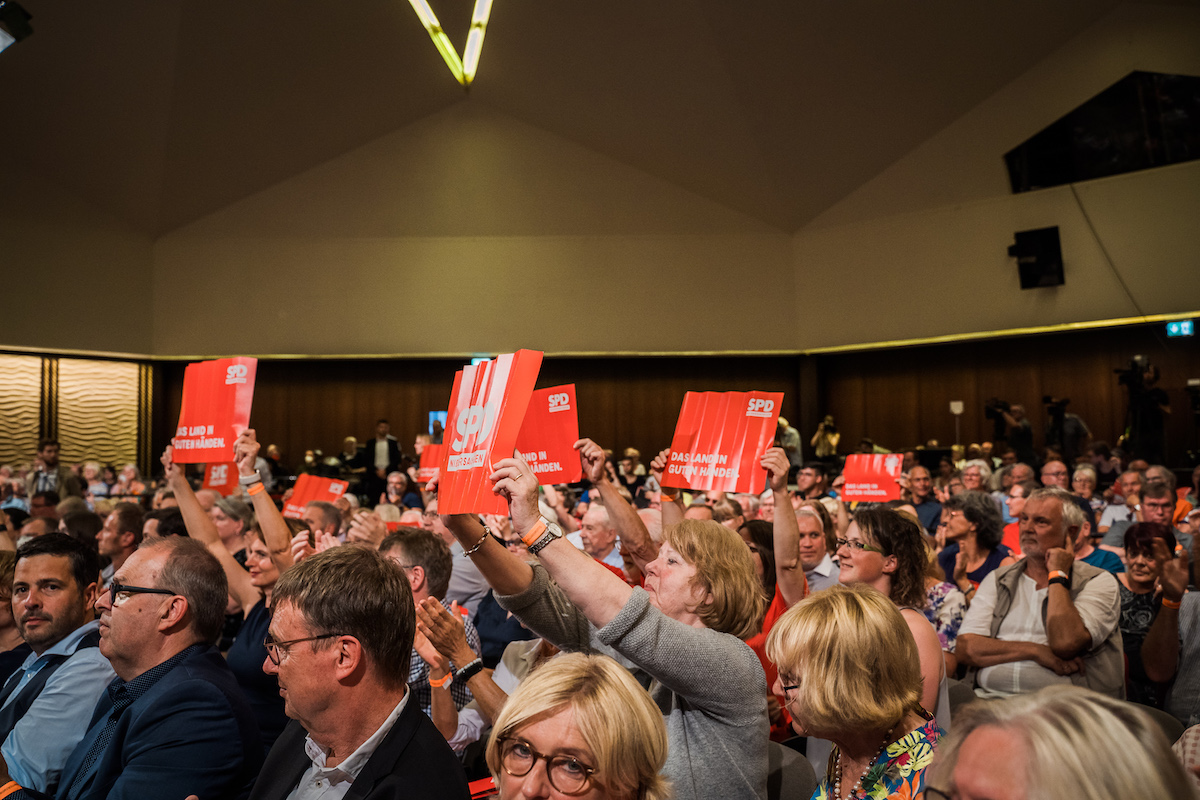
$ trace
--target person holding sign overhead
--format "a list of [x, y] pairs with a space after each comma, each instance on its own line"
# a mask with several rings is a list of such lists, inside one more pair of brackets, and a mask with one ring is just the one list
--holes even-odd
[[[761, 665], [743, 639], [756, 632], [764, 603], [747, 546], [736, 533], [714, 522], [685, 521], [664, 529], [661, 550], [643, 566], [645, 589], [632, 587], [568, 542], [557, 524], [541, 517], [537, 501], [538, 479], [525, 461], [516, 457], [499, 460], [490, 476], [495, 492], [508, 501], [514, 529], [541, 563], [533, 567], [492, 537], [473, 515], [452, 515], [443, 519], [497, 593], [497, 600], [531, 629], [566, 651], [605, 652], [633, 664], [650, 678], [650, 695], [664, 712], [670, 748], [663, 774], [672, 782], [676, 799], [766, 797], [768, 721], [766, 703], [767, 689]], [[650, 538], [636, 512], [625, 502], [614, 503], [604, 497], [610, 514], [636, 561], [651, 555]], [[587, 444], [579, 444], [585, 473], [591, 475], [604, 466]]]
[[263, 486], [255, 467], [259, 446], [253, 429], [246, 429], [235, 440], [235, 459], [241, 484], [246, 486], [257, 516], [257, 525], [250, 531], [245, 570], [222, 543], [215, 523], [203, 510], [183, 472], [172, 460], [173, 448], [168, 446], [162, 458], [168, 485], [175, 494], [190, 537], [204, 544], [220, 563], [228, 580], [230, 593], [244, 609], [245, 620], [227, 656], [227, 662], [249, 702], [259, 726], [265, 748], [269, 750], [288, 722], [275, 676], [264, 673], [262, 667], [267, 655], [264, 643], [271, 618], [270, 601], [276, 581], [292, 564], [290, 529]]

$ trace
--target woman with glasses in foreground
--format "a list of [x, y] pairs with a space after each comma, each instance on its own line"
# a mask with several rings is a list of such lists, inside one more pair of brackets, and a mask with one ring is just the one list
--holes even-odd
[[1160, 727], [1134, 703], [1117, 700], [1081, 687], [1051, 686], [1031, 694], [971, 703], [957, 716], [954, 734], [943, 742], [927, 778], [926, 800], [1059, 800], [1068, 796], [1093, 800], [1188, 800], [1197, 796], [1180, 760], [1174, 755]]
[[778, 666], [779, 678], [774, 690], [786, 697], [797, 733], [831, 741], [834, 747], [813, 800], [856, 798], [916, 798], [924, 788], [924, 772], [944, 731], [921, 705], [922, 679], [917, 649], [907, 625], [896, 606], [877, 590], [862, 585], [830, 587], [800, 602], [780, 618], [767, 638], [767, 654]]
[[559, 800], [578, 797], [587, 800], [664, 800], [670, 796], [667, 780], [659, 774], [667, 758], [667, 735], [661, 711], [625, 669], [606, 656], [564, 653], [535, 670], [510, 697], [497, 719], [487, 745], [486, 760], [498, 786], [501, 800], [535, 797]]

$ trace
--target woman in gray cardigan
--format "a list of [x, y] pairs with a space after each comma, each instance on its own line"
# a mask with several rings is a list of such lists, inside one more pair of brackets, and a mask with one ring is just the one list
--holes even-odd
[[[632, 587], [564, 539], [560, 527], [539, 515], [537, 478], [524, 460], [513, 458], [498, 462], [491, 477], [497, 492], [508, 499], [514, 531], [523, 537], [540, 563], [532, 567], [491, 536], [474, 515], [456, 515], [443, 518], [495, 591], [499, 603], [519, 617], [526, 626], [566, 651], [602, 652], [613, 656], [649, 681], [649, 692], [665, 716], [669, 745], [664, 775], [671, 780], [676, 800], [766, 798], [768, 724], [765, 677], [760, 663], [743, 639], [755, 633], [761, 621], [763, 601], [748, 548], [736, 533], [716, 523], [687, 520], [664, 530], [664, 541], [655, 558], [644, 565], [645, 589]], [[637, 551], [650, 541], [634, 510], [622, 501], [619, 506], [606, 498], [606, 506], [626, 546]]]

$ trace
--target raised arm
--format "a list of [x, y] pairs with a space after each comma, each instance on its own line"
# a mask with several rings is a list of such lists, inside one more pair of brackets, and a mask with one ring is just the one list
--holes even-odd
[[[1046, 630], [1050, 648], [1056, 656], [1062, 659], [1072, 659], [1082, 655], [1092, 647], [1092, 637], [1070, 594], [1069, 587], [1060, 583], [1053, 583], [1048, 586], [1046, 624]], [[1051, 572], [1060, 571], [1068, 575], [1074, 563], [1074, 552], [1061, 548], [1051, 548], [1046, 555], [1047, 570]]]
[[1177, 546], [1175, 558], [1170, 557], [1166, 543], [1159, 538], [1152, 541], [1155, 559], [1164, 565], [1160, 579], [1163, 602], [1142, 646], [1141, 657], [1148, 677], [1153, 681], [1166, 682], [1174, 678], [1177, 671], [1180, 647], [1179, 620], [1181, 603], [1188, 583], [1189, 558], [1185, 547]]
[[189, 536], [205, 545], [220, 563], [227, 576], [230, 594], [238, 600], [244, 610], [248, 613], [262, 596], [260, 590], [253, 585], [249, 574], [236, 560], [221, 541], [214, 522], [200, 504], [182, 469], [173, 462], [173, 446], [168, 445], [161, 458], [168, 486], [175, 496]]
[[661, 487], [660, 501], [663, 529], [678, 523], [683, 519], [685, 510], [680, 490], [666, 487], [662, 484], [670, 454], [669, 448], [661, 451], [651, 462], [651, 473]]
[[579, 452], [584, 474], [598, 489], [612, 524], [620, 536], [622, 547], [628, 550], [639, 570], [644, 572], [647, 564], [657, 558], [658, 548], [635, 509], [620, 493], [619, 488], [611, 479], [606, 470], [607, 459], [602, 448], [590, 439], [581, 439], [573, 445]]
[[[468, 643], [463, 622], [434, 598], [427, 598], [416, 606], [418, 629], [441, 655], [452, 663], [456, 670], [461, 670], [477, 658], [477, 654], [473, 651]], [[495, 720], [508, 696], [493, 680], [489, 672], [483, 669], [468, 679], [467, 684], [479, 710], [489, 723]], [[449, 740], [455, 731], [451, 730]]]
[[[249, 485], [248, 492], [264, 542], [270, 552], [272, 561], [280, 573], [293, 566], [293, 560], [290, 546], [292, 535], [288, 525], [263, 485], [258, 483]], [[260, 449], [254, 429], [247, 429], [241, 433], [235, 442], [235, 462], [240, 476], [247, 477], [258, 474], [254, 466]]]
[[801, 601], [807, 595], [807, 585], [805, 573], [799, 557], [799, 529], [796, 515], [791, 505], [787, 490], [789, 463], [785, 451], [779, 447], [771, 447], [761, 455], [760, 463], [767, 472], [768, 484], [774, 496], [775, 508], [773, 527], [773, 545], [776, 564], [776, 575], [777, 585], [785, 602], [789, 607]]

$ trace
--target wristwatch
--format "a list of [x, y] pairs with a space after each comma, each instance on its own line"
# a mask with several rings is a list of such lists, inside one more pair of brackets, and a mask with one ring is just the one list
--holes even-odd
[[464, 683], [484, 669], [484, 665], [481, 658], [476, 658], [454, 673], [454, 679], [460, 683]]
[[534, 541], [528, 545], [529, 554], [536, 555], [551, 542], [564, 536], [564, 532], [558, 524], [547, 521], [543, 518], [539, 524], [545, 526], [544, 532]]
[[239, 483], [244, 486], [248, 486], [261, 481], [261, 477], [257, 471], [249, 475], [239, 476]]

